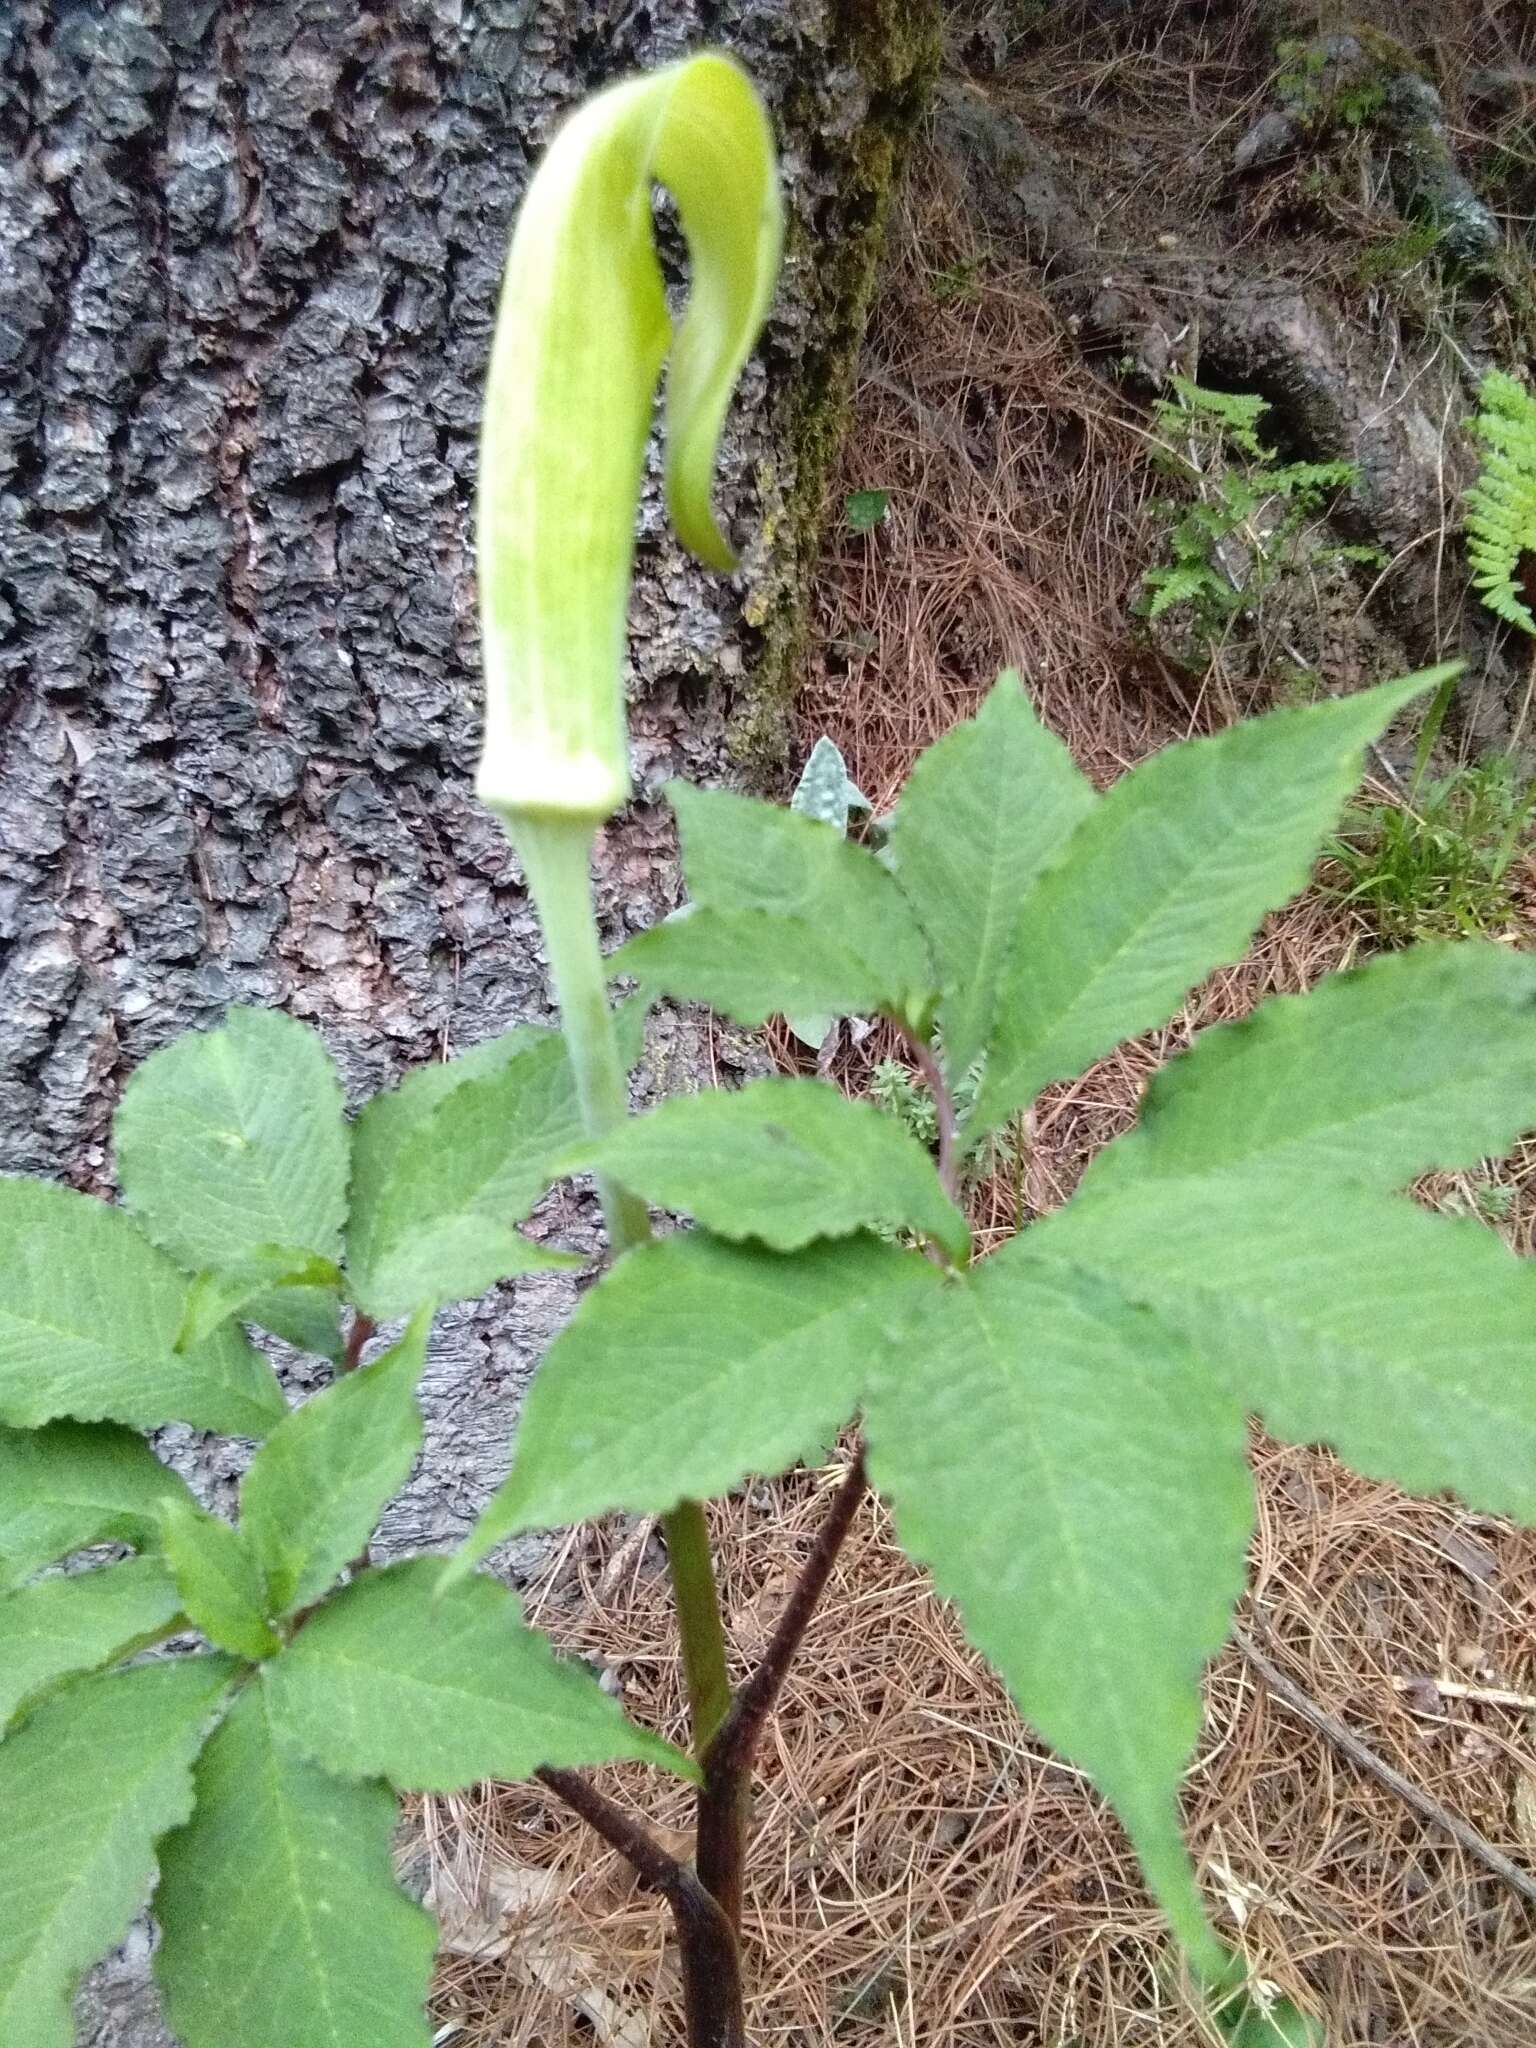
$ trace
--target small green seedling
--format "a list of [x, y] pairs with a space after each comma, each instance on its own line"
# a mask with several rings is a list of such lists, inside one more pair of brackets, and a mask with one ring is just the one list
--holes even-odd
[[[0, 1179], [0, 2034], [6, 2048], [69, 2048], [73, 1986], [149, 1901], [161, 1932], [154, 1968], [183, 2048], [428, 2048], [433, 1924], [390, 1874], [398, 1795], [536, 1774], [666, 1899], [677, 1931], [687, 2048], [746, 2048], [742, 1945], [754, 1750], [845, 1535], [873, 1487], [1035, 1729], [1114, 1804], [1188, 1967], [1188, 1993], [1234, 2048], [1299, 2048], [1317, 2033], [1215, 1929], [1179, 1824], [1178, 1791], [1201, 1725], [1201, 1676], [1242, 1596], [1253, 1517], [1247, 1418], [1294, 1442], [1326, 1441], [1367, 1474], [1536, 1523], [1536, 1274], [1481, 1224], [1419, 1209], [1402, 1191], [1428, 1168], [1470, 1169], [1536, 1122], [1536, 960], [1487, 943], [1415, 947], [1203, 1035], [1153, 1081], [1136, 1128], [1102, 1152], [1069, 1204], [978, 1263], [958, 1198], [964, 1162], [1048, 1087], [1165, 1020], [1305, 879], [1377, 736], [1439, 673], [1264, 717], [1153, 756], [1099, 796], [1010, 676], [917, 763], [879, 856], [822, 815], [672, 784], [691, 909], [600, 957], [589, 882], [593, 836], [627, 788], [620, 633], [638, 478], [584, 460], [592, 436], [635, 421], [658, 368], [649, 181], [659, 172], [678, 196], [695, 269], [669, 394], [678, 523], [718, 560], [707, 485], [724, 399], [767, 303], [778, 233], [767, 122], [739, 71], [706, 55], [592, 103], [552, 149], [513, 243], [515, 360], [497, 339], [479, 533], [490, 696], [482, 788], [508, 826], [541, 912], [563, 1031], [519, 1030], [412, 1075], [347, 1121], [330, 1058], [306, 1025], [241, 1009], [143, 1063], [116, 1115], [118, 1207], [38, 1179]], [[421, 1446], [417, 1393], [435, 1309], [562, 1256], [518, 1229], [551, 1183], [595, 1174], [613, 1258], [546, 1353], [527, 1396], [509, 1475], [458, 1557], [371, 1564], [369, 1539]], [[618, 1512], [660, 1515], [674, 1587], [691, 1754], [637, 1724], [524, 1622], [513, 1593], [473, 1567], [504, 1537]], [[626, 1113], [641, 1004], [609, 1004], [615, 978], [753, 1025], [780, 1013], [878, 1016], [905, 1044], [933, 1103], [932, 1142], [814, 1079], [772, 1079]], [[702, 1506], [854, 1425], [859, 1447], [763, 1656], [742, 1673], [725, 1638]], [[583, 1771], [616, 1758], [651, 1763], [697, 1784], [694, 1854], [678, 1856]], [[172, 1423], [253, 1443], [233, 1521], [210, 1513], [157, 1456], [155, 1432]], [[332, 1383], [291, 1409], [247, 1324], [338, 1356]], [[556, 276], [599, 294], [612, 394], [572, 336], [581, 309], [546, 288]], [[514, 500], [549, 515], [551, 534], [501, 517]], [[587, 276], [594, 221], [615, 243]], [[652, 1236], [652, 1205], [693, 1225]], [[103, 1543], [129, 1555], [72, 1571]]]
[[885, 489], [868, 488], [850, 493], [845, 502], [845, 522], [850, 532], [857, 534], [869, 533], [885, 519], [890, 503], [890, 493]]
[[1399, 802], [1356, 803], [1347, 808], [1340, 831], [1328, 843], [1324, 881], [1336, 898], [1359, 911], [1381, 942], [1394, 948], [1422, 938], [1496, 936], [1509, 930], [1517, 909], [1513, 885], [1536, 815], [1536, 789], [1509, 758], [1496, 756], [1440, 777], [1423, 779]]
[[[823, 735], [814, 746], [789, 803], [792, 811], [821, 821], [845, 837], [854, 812], [869, 814], [871, 806], [849, 775], [843, 755], [830, 738]], [[814, 1050], [820, 1049], [839, 1020], [827, 1015], [800, 1015], [785, 1019], [794, 1035], [804, 1045]]]
[[1153, 409], [1158, 465], [1191, 495], [1158, 504], [1169, 525], [1169, 560], [1145, 572], [1138, 609], [1152, 622], [1177, 609], [1185, 621], [1192, 646], [1207, 658], [1229, 636], [1240, 614], [1258, 615], [1266, 594], [1281, 574], [1330, 562], [1363, 560], [1373, 552], [1349, 543], [1323, 545], [1308, 533], [1309, 525], [1354, 478], [1354, 467], [1346, 462], [1281, 464], [1259, 437], [1259, 425], [1270, 407], [1259, 395], [1216, 391], [1177, 376], [1170, 378], [1171, 396], [1158, 399]]

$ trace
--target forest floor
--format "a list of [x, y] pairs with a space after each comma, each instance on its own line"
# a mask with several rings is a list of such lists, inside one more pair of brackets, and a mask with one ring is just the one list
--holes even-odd
[[[1374, 565], [1338, 556], [1326, 518], [1287, 536], [1281, 572], [1253, 583], [1255, 546], [1216, 564], [1246, 595], [1214, 622], [1175, 608], [1155, 627], [1136, 613], [1147, 571], [1169, 560], [1171, 496], [1187, 505], [1206, 485], [1172, 480], [1149, 395], [1082, 346], [1029, 247], [979, 223], [949, 150], [931, 138], [918, 147], [897, 219], [832, 513], [813, 672], [800, 704], [800, 758], [828, 732], [877, 810], [889, 808], [916, 753], [971, 710], [1000, 666], [1019, 668], [1041, 713], [1102, 784], [1162, 745], [1250, 710], [1387, 674], [1391, 633], [1372, 614]], [[1536, 1536], [1353, 1476], [1323, 1452], [1254, 1441], [1261, 1511], [1242, 1626], [1262, 1657], [1231, 1649], [1210, 1672], [1204, 1744], [1185, 1791], [1189, 1833], [1216, 1917], [1253, 1966], [1325, 2023], [1330, 2048], [1515, 2048], [1536, 2038], [1536, 1912], [1432, 1815], [1458, 1816], [1536, 1879]], [[749, 1919], [752, 2040], [763, 2047], [1174, 2048], [1215, 2039], [1182, 1997], [1125, 1840], [1077, 1775], [1034, 1744], [939, 1602], [871, 1515], [850, 1542], [763, 1755]], [[1303, 159], [1247, 184], [1229, 176], [1230, 151], [1274, 89], [1274, 37], [1249, 13], [1181, 13], [1160, 33], [1094, 27], [1010, 36], [997, 6], [955, 33], [955, 60], [1085, 179], [1104, 241], [1233, 255], [1271, 238], [1349, 320], [1414, 337], [1445, 316], [1437, 255], [1380, 204], [1365, 151], [1325, 175]], [[1521, 766], [1481, 760], [1472, 722], [1451, 720], [1426, 780], [1413, 782], [1411, 730], [1378, 756], [1353, 870], [1325, 859], [1310, 890], [1269, 920], [1246, 962], [1213, 978], [1168, 1027], [1049, 1094], [972, 1194], [981, 1239], [999, 1240], [1069, 1194], [1088, 1156], [1130, 1122], [1147, 1076], [1201, 1028], [1409, 936], [1470, 929], [1522, 946], [1536, 940], [1536, 879]], [[662, 1911], [533, 1787], [431, 1804], [422, 1819], [449, 1950], [437, 2038], [469, 2048], [660, 2048], [678, 2038]], [[1536, 29], [1524, 8], [1448, 0], [1417, 23], [1391, 12], [1438, 75], [1458, 156], [1513, 233], [1536, 192]], [[617, 1522], [562, 1550], [529, 1595], [531, 1616], [595, 1658], [626, 1646], [611, 1678], [635, 1713], [675, 1729], [680, 1715], [662, 1562], [650, 1532]], [[753, 1489], [717, 1515], [727, 1613], [740, 1657], [760, 1646], [838, 1475], [836, 1465]], [[1421, 1191], [1536, 1250], [1536, 1146]], [[1428, 1797], [1421, 1813], [1274, 1686], [1272, 1667]], [[892, 1089], [891, 1048], [874, 1033], [822, 1062], [849, 1090]], [[687, 1794], [615, 1774], [661, 1827], [684, 1825]], [[1450, 521], [1426, 543], [1445, 565], [1446, 605], [1465, 601]], [[1478, 66], [1524, 74], [1523, 96], [1478, 100]], [[785, 1064], [812, 1064], [786, 1037]]]

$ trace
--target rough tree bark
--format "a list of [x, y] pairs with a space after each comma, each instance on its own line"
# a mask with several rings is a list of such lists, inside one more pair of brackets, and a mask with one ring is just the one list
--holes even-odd
[[[9, 0], [0, 10], [0, 901], [0, 1165], [110, 1188], [110, 1113], [124, 1078], [149, 1051], [235, 1002], [282, 1006], [317, 1023], [356, 1091], [548, 1009], [539, 946], [515, 862], [469, 791], [479, 721], [469, 523], [478, 396], [509, 220], [532, 158], [561, 110], [591, 85], [708, 40], [738, 50], [768, 93], [781, 123], [792, 220], [785, 290], [729, 435], [719, 502], [749, 551], [736, 580], [704, 577], [680, 556], [648, 495], [633, 619], [639, 801], [609, 837], [600, 894], [615, 933], [671, 905], [677, 882], [655, 790], [669, 774], [768, 773], [804, 622], [803, 584], [895, 161], [932, 61], [935, 30], [920, 0], [166, 0]], [[448, 1542], [462, 1532], [504, 1465], [520, 1387], [573, 1294], [564, 1275], [539, 1275], [440, 1322], [427, 1384], [429, 1451], [389, 1530], [399, 1548]], [[101, 1973], [83, 2011], [83, 2041], [145, 2048], [162, 2040], [136, 1952]], [[186, 1442], [177, 1453], [210, 1495], [228, 1492], [238, 1460], [231, 1447]], [[651, 1056], [673, 1082], [698, 1056], [676, 1025]]]

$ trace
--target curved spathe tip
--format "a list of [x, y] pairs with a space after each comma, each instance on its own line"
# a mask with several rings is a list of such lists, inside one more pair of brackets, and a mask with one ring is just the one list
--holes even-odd
[[[782, 252], [782, 212], [773, 139], [766, 111], [746, 73], [726, 55], [709, 51], [611, 88], [579, 107], [556, 135], [523, 200], [509, 254], [486, 390], [477, 527], [488, 711], [478, 788], [499, 810], [602, 818], [623, 802], [629, 788], [623, 694], [624, 640], [636, 516], [656, 382], [670, 351], [665, 414], [665, 481], [668, 512], [683, 543], [708, 566], [728, 571], [736, 560], [710, 504], [715, 462], [733, 389], [769, 308]], [[688, 247], [688, 301], [674, 333], [655, 249], [651, 190], [658, 182], [674, 197]]]

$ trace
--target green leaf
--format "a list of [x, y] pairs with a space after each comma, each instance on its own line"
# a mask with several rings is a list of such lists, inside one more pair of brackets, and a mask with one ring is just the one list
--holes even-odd
[[236, 1528], [184, 1501], [171, 1499], [161, 1509], [165, 1554], [188, 1617], [212, 1643], [248, 1660], [268, 1656], [279, 1647], [279, 1639], [266, 1621], [266, 1591], [259, 1565]]
[[871, 808], [869, 801], [851, 780], [841, 751], [829, 737], [822, 735], [815, 743], [790, 800], [790, 809], [829, 825], [840, 834], [846, 834], [850, 812], [856, 809], [867, 813]]
[[1223, 1641], [1243, 1581], [1252, 1510], [1240, 1405], [1179, 1337], [1092, 1276], [1031, 1261], [1022, 1238], [946, 1292], [872, 1382], [865, 1405], [872, 1478], [892, 1500], [902, 1546], [932, 1569], [939, 1590], [958, 1604], [969, 1636], [1003, 1675], [1022, 1711], [1051, 1744], [1086, 1769], [1120, 1815], [1177, 1933], [1201, 1965], [1220, 1964], [1179, 1832], [1176, 1789], [1199, 1732], [1201, 1666]]
[[838, 1019], [826, 1013], [797, 1013], [786, 1018], [787, 1026], [801, 1044], [814, 1051], [823, 1045]]
[[345, 1354], [340, 1325], [340, 1298], [335, 1286], [321, 1287], [287, 1285], [255, 1297], [248, 1303], [242, 1319], [277, 1336], [301, 1352], [339, 1363]]
[[0, 1600], [0, 1729], [4, 1728], [22, 1705], [61, 1678], [95, 1669], [157, 1639], [180, 1611], [176, 1588], [159, 1560], [142, 1558], [79, 1573], [46, 1577]]
[[261, 1686], [249, 1685], [196, 1764], [196, 1808], [190, 1823], [164, 1842], [155, 1908], [163, 1933], [154, 1966], [170, 2022], [188, 2048], [346, 2048], [428, 2048], [431, 2036], [424, 2011], [436, 1943], [432, 1918], [400, 1892], [390, 1867], [397, 1801], [381, 1784], [345, 1784], [324, 1774], [276, 1738]]
[[1399, 1196], [1350, 1185], [1320, 1185], [1313, 1174], [1231, 1168], [1201, 1176], [1136, 1184], [1116, 1194], [1075, 1201], [1028, 1231], [1030, 1255], [1092, 1266], [1188, 1336], [1273, 1434], [1294, 1442], [1327, 1441], [1354, 1469], [1422, 1494], [1452, 1489], [1476, 1509], [1536, 1521], [1536, 1263], [1519, 1259], [1481, 1222], [1432, 1215]]
[[721, 790], [702, 790], [674, 780], [665, 789], [678, 821], [685, 877], [693, 900], [705, 909], [736, 912], [762, 910], [803, 919], [835, 937], [854, 957], [866, 960], [885, 977], [890, 1007], [904, 1014], [918, 1010], [934, 993], [933, 964], [923, 935], [890, 871], [865, 848], [851, 843], [828, 825], [775, 804]]
[[441, 1560], [424, 1556], [365, 1574], [323, 1607], [263, 1673], [274, 1730], [338, 1776], [385, 1777], [401, 1789], [448, 1791], [487, 1778], [524, 1779], [542, 1765], [574, 1766], [636, 1758], [690, 1777], [694, 1767], [671, 1745], [635, 1725], [583, 1669], [557, 1660], [546, 1638], [523, 1623], [517, 1597], [493, 1578], [474, 1575], [440, 1592]]
[[176, 1349], [192, 1348], [209, 1338], [222, 1324], [251, 1310], [250, 1320], [257, 1320], [253, 1310], [286, 1289], [301, 1289], [308, 1293], [329, 1291], [333, 1303], [339, 1293], [341, 1274], [335, 1263], [288, 1247], [262, 1247], [247, 1259], [220, 1270], [210, 1270], [192, 1277]]
[[826, 1083], [797, 1079], [763, 1079], [736, 1091], [715, 1090], [674, 1098], [572, 1155], [567, 1165], [598, 1169], [661, 1207], [689, 1212], [719, 1237], [757, 1239], [777, 1250], [794, 1251], [817, 1238], [845, 1236], [863, 1228], [905, 1229], [925, 1234], [962, 1259], [970, 1249], [966, 1220], [944, 1194], [932, 1161], [909, 1132], [870, 1103], [850, 1100]]
[[1212, 569], [1203, 564], [1150, 569], [1144, 577], [1144, 587], [1151, 593], [1145, 615], [1150, 619], [1158, 619], [1176, 604], [1203, 597], [1224, 610], [1230, 608], [1235, 593]]
[[233, 1435], [261, 1437], [287, 1409], [271, 1368], [232, 1325], [196, 1349], [176, 1352], [189, 1283], [121, 1211], [55, 1183], [0, 1175], [0, 1420], [26, 1428], [66, 1415], [86, 1421], [108, 1419], [150, 1428], [175, 1420]]
[[149, 1236], [188, 1272], [238, 1265], [265, 1246], [286, 1245], [332, 1260], [338, 1256], [347, 1195], [348, 1151], [342, 1088], [324, 1044], [310, 1027], [279, 1012], [234, 1007], [217, 1030], [186, 1034], [146, 1060], [129, 1081], [113, 1122], [118, 1174], [126, 1202]]
[[778, 1012], [881, 1010], [924, 1029], [936, 994], [934, 969], [922, 934], [891, 873], [873, 855], [818, 819], [728, 792], [696, 790], [675, 781], [666, 788], [679, 823], [685, 873], [694, 908], [626, 944], [610, 965], [670, 994], [709, 1002], [748, 1023]]
[[127, 1201], [150, 1236], [197, 1278], [190, 1289], [184, 1341], [193, 1342], [236, 1314], [323, 1358], [340, 1357], [337, 1260], [346, 1209], [348, 1144], [339, 1079], [319, 1035], [280, 1011], [235, 1009], [214, 1032], [190, 1032], [146, 1061], [128, 1084], [117, 1114], [117, 1162]]
[[1015, 926], [1031, 889], [1097, 801], [1091, 785], [1075, 766], [1068, 750], [1039, 722], [1016, 672], [1001, 675], [973, 718], [956, 727], [919, 757], [898, 804], [891, 842], [898, 880], [922, 922], [941, 970], [946, 992], [939, 1013], [945, 1069], [952, 1082], [962, 1079], [991, 1042], [999, 988], [1011, 951]]
[[1240, 958], [1263, 915], [1305, 884], [1315, 850], [1359, 778], [1363, 750], [1404, 704], [1434, 685], [1443, 671], [1433, 670], [1343, 699], [1273, 712], [1208, 738], [1171, 746], [1125, 775], [1080, 823], [1058, 864], [1046, 870], [1021, 907], [999, 997], [995, 1043], [968, 1135], [980, 1136], [1025, 1105], [1052, 1080], [1075, 1076], [1118, 1043], [1166, 1020], [1189, 989], [1216, 967]]
[[[1271, 1985], [1229, 1992], [1208, 2014], [1226, 2048], [1329, 2048], [1322, 2026], [1309, 2019], [1290, 2000], [1275, 1994]], [[1233, 1958], [1241, 1969], [1241, 1959]]]
[[731, 1489], [748, 1473], [784, 1471], [812, 1439], [829, 1440], [853, 1413], [877, 1355], [901, 1343], [907, 1322], [939, 1283], [938, 1271], [919, 1255], [864, 1237], [787, 1256], [730, 1245], [695, 1230], [631, 1252], [591, 1290], [539, 1365], [520, 1420], [513, 1469], [460, 1554], [458, 1568], [516, 1531], [574, 1523], [614, 1509], [663, 1513], [685, 1498], [706, 1499]]
[[431, 1314], [421, 1312], [392, 1348], [370, 1366], [348, 1374], [292, 1412], [257, 1454], [241, 1483], [241, 1531], [264, 1571], [274, 1614], [286, 1614], [321, 1597], [365, 1547], [384, 1507], [405, 1482], [419, 1452], [423, 1431], [415, 1390], [425, 1362]]
[[858, 534], [868, 533], [883, 520], [889, 507], [890, 495], [888, 490], [871, 488], [850, 493], [845, 500], [845, 518], [849, 531]]
[[192, 1766], [214, 1707], [233, 1672], [226, 1658], [198, 1656], [165, 1660], [81, 1680], [42, 1706], [0, 1745], [0, 1900], [0, 2038], [8, 2048], [71, 2048], [71, 1996], [82, 1971], [119, 1941], [153, 1883], [156, 1839], [186, 1819], [192, 1808]]
[[503, 1276], [566, 1262], [521, 1235], [512, 1225], [527, 1215], [552, 1178], [549, 1164], [578, 1141], [583, 1131], [575, 1085], [562, 1040], [553, 1032], [518, 1030], [450, 1061], [421, 1068], [365, 1106], [353, 1129], [352, 1208], [347, 1229], [348, 1270], [356, 1300], [373, 1317], [383, 1321], [452, 1300], [478, 1297]]
[[126, 1428], [59, 1421], [35, 1430], [0, 1429], [0, 1594], [14, 1589], [41, 1567], [97, 1543], [123, 1543], [142, 1550], [159, 1548], [159, 1504], [168, 1497], [192, 1499], [181, 1478], [158, 1461], [142, 1438]]
[[630, 939], [607, 962], [612, 975], [634, 975], [648, 990], [682, 1001], [701, 1002], [744, 1025], [755, 1026], [780, 1013], [806, 1019], [884, 1010], [889, 977], [803, 918], [760, 911], [732, 912], [690, 909]]
[[[850, 779], [842, 753], [831, 739], [824, 735], [815, 743], [790, 800], [790, 809], [828, 825], [841, 835], [846, 835], [851, 810], [870, 811], [869, 801]], [[814, 1050], [822, 1045], [838, 1019], [826, 1013], [790, 1015], [785, 1021], [798, 1040]]]
[[1137, 1127], [1102, 1153], [1082, 1186], [1084, 1198], [1142, 1181], [1199, 1174], [1234, 1164], [1258, 1164], [1397, 1189], [1431, 1167], [1465, 1167], [1506, 1150], [1536, 1121], [1536, 958], [1498, 945], [1469, 942], [1418, 947], [1325, 980], [1309, 994], [1271, 999], [1245, 1021], [1208, 1030], [1154, 1079]]

